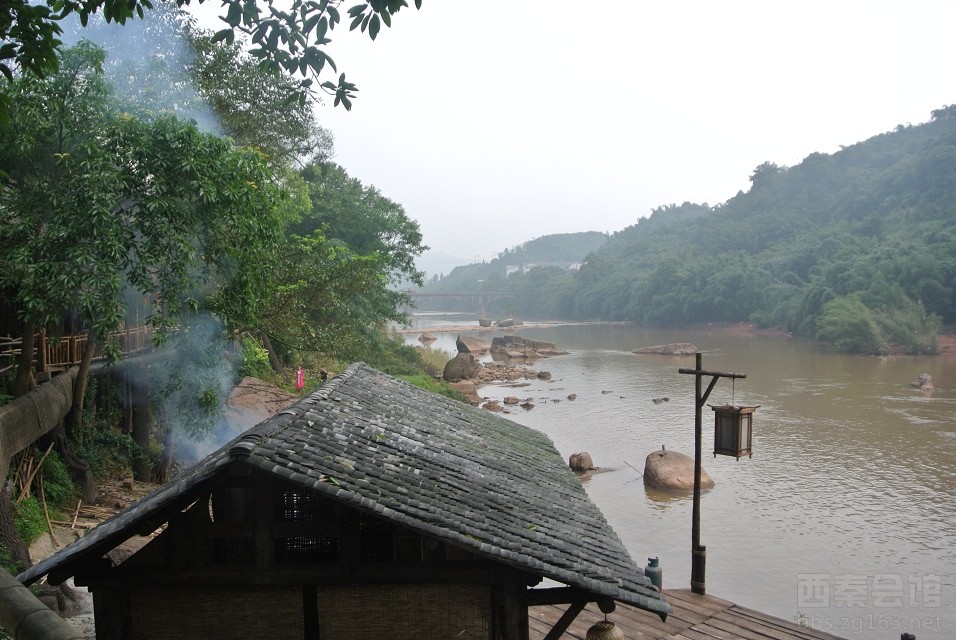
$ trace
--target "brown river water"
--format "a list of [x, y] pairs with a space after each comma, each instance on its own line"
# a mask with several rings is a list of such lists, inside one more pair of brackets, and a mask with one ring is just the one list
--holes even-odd
[[[551, 372], [552, 380], [516, 389], [498, 385], [482, 386], [479, 395], [500, 400], [509, 395], [533, 399], [534, 410], [516, 408], [505, 417], [548, 434], [564, 457], [586, 450], [602, 470], [585, 482], [586, 489], [641, 567], [651, 555], [660, 558], [666, 588], [687, 588], [690, 582], [691, 498], [645, 491], [640, 473], [646, 456], [662, 447], [694, 455], [694, 376], [677, 373], [680, 367], [694, 368], [693, 357], [634, 355], [633, 348], [675, 342], [693, 342], [703, 354], [703, 369], [746, 374], [742, 380], [720, 379], [707, 403], [759, 405], [754, 417], [752, 458], [713, 457], [713, 418], [710, 409], [704, 410], [703, 465], [717, 483], [701, 500], [701, 541], [707, 548], [706, 583], [709, 594], [848, 638], [899, 638], [902, 632], [914, 632], [919, 640], [956, 638], [956, 355], [882, 358], [832, 353], [817, 345], [783, 336], [723, 329], [653, 330], [624, 325], [521, 326], [519, 336], [553, 342], [570, 353], [538, 361], [533, 368]], [[407, 342], [418, 345], [418, 332], [477, 322], [466, 314], [425, 314], [417, 316]], [[937, 388], [929, 395], [910, 388], [910, 382], [923, 373], [930, 373]], [[431, 348], [455, 353], [456, 332], [439, 333]], [[468, 333], [489, 340], [502, 332]]]

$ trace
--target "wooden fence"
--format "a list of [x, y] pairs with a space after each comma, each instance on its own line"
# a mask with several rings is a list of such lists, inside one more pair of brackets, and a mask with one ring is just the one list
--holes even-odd
[[[48, 337], [44, 331], [34, 335], [34, 364], [37, 372], [61, 371], [78, 364], [81, 360], [90, 335], [86, 332], [53, 338]], [[121, 354], [126, 355], [141, 351], [151, 346], [153, 330], [151, 326], [139, 326], [125, 329], [111, 334], [110, 338], [118, 341]], [[0, 374], [15, 367], [16, 360], [22, 349], [22, 338], [0, 337]], [[102, 346], [97, 343], [93, 357], [95, 361], [105, 358]]]

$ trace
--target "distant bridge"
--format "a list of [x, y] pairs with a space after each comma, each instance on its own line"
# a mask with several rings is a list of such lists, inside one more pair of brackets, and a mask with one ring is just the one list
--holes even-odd
[[412, 301], [434, 299], [454, 299], [461, 300], [475, 308], [480, 314], [484, 314], [486, 305], [492, 301], [498, 299], [513, 299], [515, 294], [508, 292], [469, 292], [447, 293], [424, 293], [407, 290], [403, 292], [410, 297]]

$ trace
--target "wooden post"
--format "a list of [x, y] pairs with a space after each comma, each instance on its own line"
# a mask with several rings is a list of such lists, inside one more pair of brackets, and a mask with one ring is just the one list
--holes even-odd
[[38, 355], [38, 366], [39, 372], [44, 373], [48, 372], [48, 361], [47, 352], [46, 333], [45, 329], [41, 329], [40, 334], [40, 347]]
[[[700, 544], [700, 508], [701, 474], [702, 424], [702, 409], [715, 385], [720, 377], [743, 378], [747, 376], [742, 374], [714, 371], [706, 371], [702, 369], [702, 354], [698, 351], [695, 355], [695, 369], [680, 368], [678, 373], [695, 375], [695, 458], [692, 515], [692, 554], [691, 587], [692, 592], [704, 596], [706, 592], [705, 581], [706, 547]], [[702, 392], [702, 379], [704, 375], [713, 376], [705, 391]]]

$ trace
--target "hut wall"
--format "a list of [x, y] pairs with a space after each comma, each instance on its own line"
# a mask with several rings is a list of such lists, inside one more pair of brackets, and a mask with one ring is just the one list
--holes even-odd
[[409, 584], [405, 585], [374, 585], [339, 588], [319, 588], [317, 592], [320, 638], [365, 638], [375, 640], [446, 640], [450, 638], [461, 640], [487, 640], [492, 637], [491, 592], [488, 585], [442, 584]]
[[166, 640], [197, 640], [217, 638], [241, 638], [251, 640], [302, 640], [304, 634], [303, 591], [300, 587], [211, 586], [202, 588], [182, 587], [175, 589], [148, 588], [135, 590], [130, 593], [129, 621], [131, 633], [127, 637], [133, 640], [162, 638]]

